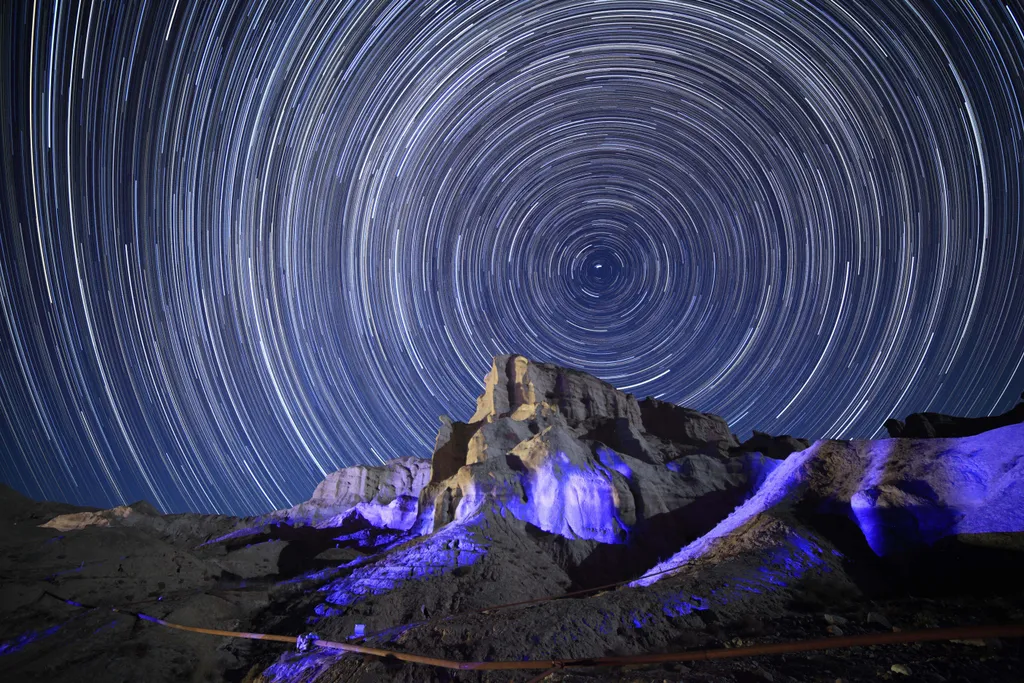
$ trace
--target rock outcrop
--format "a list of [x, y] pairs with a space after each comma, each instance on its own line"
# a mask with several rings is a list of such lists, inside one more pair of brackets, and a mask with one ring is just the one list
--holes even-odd
[[729, 449], [738, 446], [738, 442], [724, 419], [716, 415], [708, 414], [652, 398], [647, 398], [639, 403], [644, 430], [661, 439], [705, 452], [727, 455]]
[[592, 418], [624, 418], [635, 424], [641, 424], [640, 409], [634, 397], [597, 378], [582, 372], [544, 363], [537, 363], [517, 355], [502, 355], [494, 358], [490, 372], [486, 375], [484, 392], [477, 400], [477, 408], [469, 422], [498, 419], [507, 415], [517, 420], [529, 419], [540, 409], [556, 408], [571, 426]]
[[41, 526], [62, 531], [68, 531], [81, 529], [91, 526], [105, 527], [110, 526], [153, 526], [162, 525], [161, 514], [156, 508], [146, 501], [139, 501], [133, 504], [96, 511], [87, 511], [64, 514], [55, 517]]
[[[853, 540], [866, 545], [877, 557], [911, 557], [947, 538], [969, 535], [1019, 533], [1024, 531], [1024, 424], [1003, 427], [983, 434], [957, 439], [896, 439], [876, 441], [820, 441], [780, 462], [759, 486], [755, 495], [704, 535], [664, 562], [654, 566], [636, 585], [647, 585], [663, 579], [672, 569], [689, 570], [695, 561], [713, 556], [717, 561], [742, 554], [751, 528], [772, 519], [782, 520], [787, 533], [772, 543], [778, 552], [800, 556], [798, 547], [822, 528], [830, 528], [833, 542], [847, 545]], [[835, 534], [836, 524], [827, 520], [837, 518], [849, 523], [846, 534]]]
[[33, 500], [20, 493], [6, 484], [0, 483], [0, 518], [10, 524], [31, 524], [38, 525], [43, 524], [60, 515], [87, 512], [98, 512], [99, 508], [80, 506], [57, 502], [46, 502]]
[[431, 465], [429, 460], [413, 457], [402, 457], [379, 466], [356, 466], [345, 468], [331, 474], [317, 486], [309, 500], [292, 508], [274, 513], [268, 519], [325, 528], [341, 526], [347, 517], [357, 515], [377, 528], [404, 530], [410, 529], [416, 519], [418, 495], [430, 479]]
[[[1024, 422], [1024, 400], [1007, 412], [996, 416], [972, 417], [960, 417], [928, 412], [911, 414], [902, 421], [895, 419], [886, 420], [884, 427], [892, 438], [954, 438], [970, 436], [1011, 424], [1018, 424]], [[1024, 399], [1024, 393], [1020, 398]]]
[[[749, 494], [750, 485], [762, 476], [763, 460], [758, 454], [730, 463], [729, 449], [738, 445], [724, 419], [651, 399], [642, 401], [584, 373], [532, 361], [520, 356], [496, 356], [470, 423], [453, 422], [444, 415], [436, 441], [430, 483], [420, 494], [418, 532], [425, 534], [495, 512], [512, 517], [573, 545], [564, 555], [564, 570], [586, 584], [585, 566], [599, 564], [591, 555], [602, 544], [621, 545], [621, 552], [599, 551], [605, 559], [620, 553], [625, 564], [639, 566], [656, 555], [700, 534]], [[637, 542], [640, 537], [656, 537], [659, 543]]]
[[784, 459], [792, 453], [804, 450], [812, 444], [809, 440], [793, 437], [788, 435], [774, 436], [754, 430], [751, 438], [743, 442], [736, 447], [732, 449], [733, 453], [760, 453], [770, 458], [777, 459]]

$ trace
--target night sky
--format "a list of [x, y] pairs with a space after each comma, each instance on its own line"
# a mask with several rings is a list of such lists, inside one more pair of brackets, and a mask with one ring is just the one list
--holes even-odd
[[513, 0], [317, 2], [7, 2], [0, 27], [0, 479], [31, 496], [104, 506], [146, 498], [165, 511], [260, 512], [305, 500], [325, 473], [347, 465], [430, 454], [440, 413], [467, 420], [494, 354], [511, 352], [583, 369], [624, 389], [722, 415], [742, 437], [753, 429], [811, 437], [877, 437], [884, 419], [926, 409], [969, 416], [1005, 411], [1024, 389], [1024, 148], [1024, 5], [1014, 2], [878, 2], [758, 0]]

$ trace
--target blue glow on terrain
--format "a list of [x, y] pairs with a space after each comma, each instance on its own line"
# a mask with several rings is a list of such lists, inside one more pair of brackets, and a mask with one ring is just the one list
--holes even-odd
[[263, 678], [271, 683], [304, 683], [315, 680], [337, 662], [344, 654], [314, 650], [309, 652], [289, 652], [284, 654], [273, 664], [264, 670], [262, 674]]
[[[628, 526], [620, 515], [621, 496], [630, 494], [624, 479], [632, 476], [630, 469], [614, 452], [603, 449], [599, 452], [600, 463], [581, 465], [575, 463], [562, 451], [528, 471], [521, 481], [526, 500], [509, 497], [504, 504], [516, 517], [548, 532], [572, 539], [595, 540], [604, 543], [625, 543]], [[621, 482], [621, 488], [616, 486], [616, 478]]]
[[710, 608], [709, 602], [705, 598], [680, 592], [663, 598], [663, 611], [666, 616], [671, 617], [680, 617], [689, 615], [696, 611], [704, 611]]
[[619, 454], [612, 450], [605, 447], [598, 447], [597, 452], [599, 462], [606, 468], [617, 472], [627, 479], [631, 479], [633, 475], [630, 467], [624, 462]]
[[849, 502], [852, 517], [859, 526], [872, 550], [883, 556], [934, 542], [949, 535], [1024, 531], [1024, 424], [1017, 424], [958, 439], [903, 440], [893, 439], [853, 443], [866, 461], [864, 476]]
[[[710, 552], [725, 539], [773, 508], [802, 500], [810, 487], [826, 508], [844, 514], [855, 521], [874, 553], [883, 556], [930, 544], [948, 535], [1024, 531], [1024, 423], [958, 439], [890, 439], [874, 441], [820, 441], [803, 451], [794, 453], [775, 466], [765, 463], [766, 476], [754, 495], [707, 533], [646, 573], [631, 585], [646, 586], [671, 575], [672, 571]], [[827, 569], [823, 550], [799, 534], [789, 534], [763, 571], [770, 584], [787, 586], [787, 576], [796, 576], [812, 567]]]
[[645, 575], [630, 585], [637, 586], [648, 586], [669, 575], [672, 569], [682, 567], [688, 562], [705, 554], [718, 542], [784, 499], [801, 479], [804, 466], [814, 455], [817, 449], [813, 446], [807, 450], [792, 454], [769, 473], [763, 484], [751, 498], [741, 505], [705, 535], [689, 544], [672, 557], [650, 569]]
[[14, 639], [0, 643], [0, 656], [10, 655], [20, 651], [31, 644], [54, 634], [62, 627], [58, 624], [41, 631], [30, 631], [20, 635]]
[[326, 593], [325, 601], [315, 608], [315, 613], [321, 617], [338, 616], [345, 613], [346, 608], [370, 596], [383, 594], [391, 591], [406, 582], [446, 574], [458, 568], [473, 566], [487, 552], [487, 546], [478, 542], [472, 531], [460, 525], [449, 525], [432, 535], [386, 555], [379, 560], [356, 568], [351, 574], [326, 585], [320, 591]]

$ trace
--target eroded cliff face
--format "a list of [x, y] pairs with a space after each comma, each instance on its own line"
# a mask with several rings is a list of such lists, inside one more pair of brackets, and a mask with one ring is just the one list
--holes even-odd
[[339, 527], [349, 518], [356, 516], [365, 520], [374, 527], [406, 531], [413, 526], [417, 515], [417, 502], [419, 494], [431, 477], [431, 462], [423, 458], [402, 457], [379, 466], [357, 466], [345, 468], [331, 474], [317, 486], [309, 500], [292, 508], [272, 513], [270, 517], [296, 524], [306, 524], [322, 528]]
[[[625, 545], [633, 529], [695, 504], [705, 497], [713, 510], [736, 505], [748, 493], [747, 482], [757, 478], [761, 456], [754, 454], [729, 459], [729, 449], [738, 446], [724, 419], [650, 399], [638, 403], [635, 397], [587, 374], [529, 360], [521, 356], [496, 356], [470, 423], [457, 423], [443, 416], [434, 455], [431, 482], [420, 495], [419, 533], [429, 533], [451, 522], [465, 520], [485, 511], [498, 511], [565, 539]], [[675, 543], [700, 530], [700, 525], [677, 524], [663, 530]], [[708, 461], [695, 466], [694, 458]], [[694, 518], [705, 516], [692, 509]], [[655, 426], [648, 430], [645, 419]]]
[[608, 383], [582, 372], [543, 363], [537, 363], [519, 355], [502, 355], [494, 358], [490, 371], [486, 376], [484, 392], [477, 400], [477, 409], [469, 422], [492, 420], [505, 416], [518, 420], [529, 419], [539, 408], [554, 409], [570, 424], [575, 425], [592, 418], [624, 418], [637, 425], [641, 423], [640, 409], [635, 398], [618, 390]]

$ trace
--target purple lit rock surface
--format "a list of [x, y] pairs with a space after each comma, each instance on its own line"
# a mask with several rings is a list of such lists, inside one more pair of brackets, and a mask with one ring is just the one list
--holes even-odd
[[908, 551], [957, 534], [1010, 533], [1024, 531], [1024, 425], [1011, 425], [977, 435], [958, 439], [887, 439], [876, 441], [819, 441], [806, 450], [791, 455], [770, 473], [752, 497], [709, 532], [664, 562], [656, 565], [635, 585], [648, 585], [664, 578], [666, 571], [700, 558], [761, 515], [791, 507], [808, 498], [814, 498], [821, 511], [846, 515], [857, 524], [870, 548], [880, 556]]
[[430, 461], [423, 458], [403, 457], [379, 466], [353, 466], [334, 472], [318, 485], [310, 499], [292, 508], [274, 513], [269, 517], [293, 523], [322, 527], [338, 526], [353, 509], [373, 525], [382, 528], [406, 530], [412, 527], [416, 519], [416, 503], [419, 493], [430, 479]]

